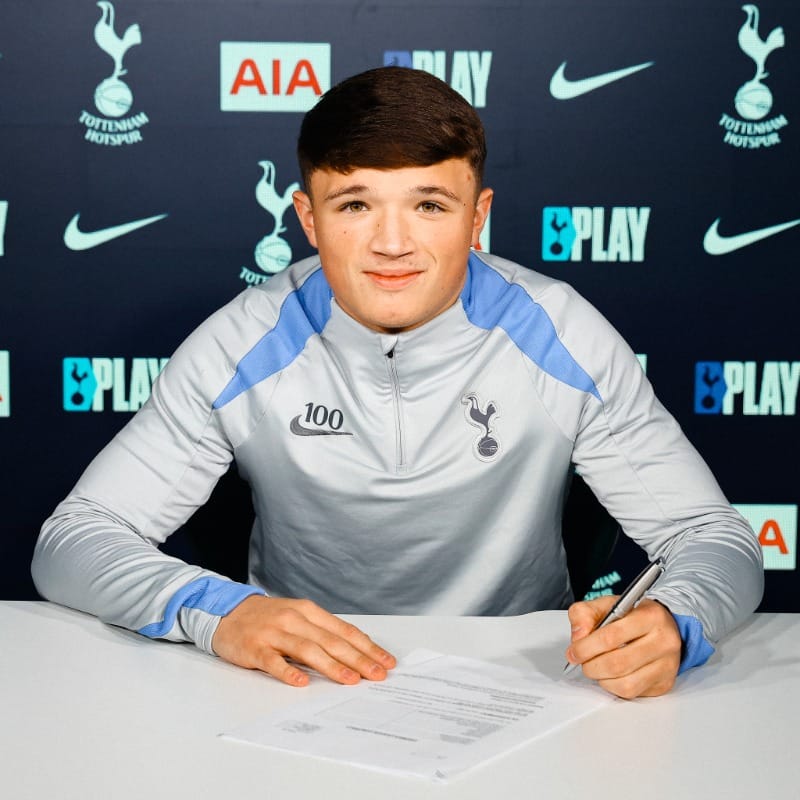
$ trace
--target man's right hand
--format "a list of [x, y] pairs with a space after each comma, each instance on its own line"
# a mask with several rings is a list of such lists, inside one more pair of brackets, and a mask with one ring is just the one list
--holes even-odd
[[254, 595], [246, 599], [220, 620], [212, 640], [212, 648], [217, 655], [234, 664], [252, 669], [259, 669], [292, 686], [306, 686], [310, 676], [286, 659], [306, 665], [336, 682], [344, 684], [356, 684], [362, 677], [371, 680], [383, 680], [396, 664], [396, 659], [377, 645], [361, 630], [324, 610], [311, 601], [277, 598]]

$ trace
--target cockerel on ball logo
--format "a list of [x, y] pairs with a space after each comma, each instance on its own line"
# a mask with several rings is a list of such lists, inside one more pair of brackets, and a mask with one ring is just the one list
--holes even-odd
[[112, 3], [104, 1], [97, 4], [101, 9], [101, 17], [95, 27], [94, 34], [95, 40], [99, 47], [111, 57], [114, 63], [113, 73], [98, 85], [95, 91], [95, 105], [102, 114], [109, 117], [121, 117], [130, 110], [133, 100], [133, 95], [128, 85], [119, 78], [127, 73], [122, 64], [125, 53], [132, 47], [142, 43], [141, 32], [138, 24], [132, 24], [125, 31], [122, 37], [118, 36], [114, 29], [115, 13]]
[[249, 284], [263, 283], [267, 277], [283, 270], [290, 264], [292, 253], [290, 246], [280, 235], [286, 231], [283, 222], [283, 216], [292, 202], [292, 194], [301, 188], [298, 182], [293, 182], [281, 193], [275, 189], [276, 171], [273, 162], [266, 160], [258, 162], [263, 171], [262, 177], [255, 186], [255, 196], [258, 203], [274, 220], [274, 226], [271, 232], [257, 242], [254, 252], [254, 259], [257, 266], [266, 274], [262, 276], [243, 266], [239, 277]]
[[496, 419], [500, 415], [494, 401], [488, 401], [485, 408], [481, 408], [480, 400], [475, 393], [471, 392], [466, 394], [460, 399], [465, 408], [465, 415], [468, 422], [482, 432], [474, 442], [474, 453], [479, 460], [488, 462], [496, 458], [500, 449], [500, 445], [492, 426], [492, 418]]
[[776, 26], [763, 39], [759, 31], [760, 17], [758, 6], [751, 4], [741, 6], [747, 17], [739, 29], [737, 39], [740, 50], [754, 62], [755, 70], [753, 77], [738, 88], [734, 98], [734, 107], [741, 120], [723, 113], [719, 122], [726, 132], [724, 136], [725, 143], [738, 148], [753, 149], [772, 146], [781, 142], [778, 130], [788, 125], [786, 117], [780, 114], [770, 119], [765, 119], [772, 109], [773, 103], [772, 93], [764, 81], [770, 74], [766, 69], [767, 58], [775, 51], [785, 46], [785, 35], [782, 27]]
[[759, 34], [759, 9], [754, 5], [749, 4], [742, 7], [748, 18], [739, 30], [738, 41], [741, 50], [755, 62], [756, 68], [754, 77], [740, 87], [736, 94], [735, 105], [737, 112], [744, 118], [750, 120], [760, 120], [768, 114], [772, 107], [772, 96], [770, 90], [761, 81], [769, 75], [765, 68], [766, 59], [772, 51], [785, 45], [785, 39], [782, 27], [775, 27], [763, 41]]
[[128, 84], [120, 78], [128, 73], [122, 64], [127, 51], [143, 42], [139, 25], [135, 23], [128, 26], [120, 37], [115, 30], [115, 10], [113, 4], [107, 0], [101, 0], [97, 4], [101, 10], [101, 16], [94, 28], [95, 44], [113, 60], [113, 68], [111, 74], [100, 82], [95, 89], [94, 102], [96, 109], [102, 116], [98, 117], [84, 110], [79, 120], [87, 127], [85, 139], [96, 144], [118, 146], [124, 144], [132, 144], [142, 140], [140, 130], [149, 120], [145, 114], [141, 113], [122, 119], [130, 110], [133, 104], [133, 94]]

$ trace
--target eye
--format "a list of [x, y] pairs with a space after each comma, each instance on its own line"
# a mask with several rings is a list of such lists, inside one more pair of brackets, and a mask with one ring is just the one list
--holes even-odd
[[366, 209], [366, 204], [362, 201], [357, 200], [353, 200], [345, 203], [341, 206], [339, 208], [340, 211], [348, 213], [357, 213], [362, 211]]
[[421, 211], [427, 214], [432, 214], [444, 211], [444, 209], [439, 203], [432, 201], [423, 201], [418, 206]]

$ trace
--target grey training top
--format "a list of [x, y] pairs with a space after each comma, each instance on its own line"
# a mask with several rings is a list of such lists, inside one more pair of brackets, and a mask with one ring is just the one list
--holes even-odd
[[[567, 285], [491, 255], [472, 253], [460, 301], [425, 325], [394, 336], [365, 329], [337, 306], [317, 258], [303, 260], [259, 287], [247, 289], [198, 328], [178, 350], [156, 382], [150, 400], [99, 455], [43, 527], [32, 568], [37, 588], [46, 597], [151, 636], [193, 641], [209, 652], [217, 621], [252, 592], [310, 598], [334, 613], [506, 615], [567, 606], [572, 598], [560, 532], [562, 505], [573, 465], [628, 534], [653, 557], [665, 556], [667, 571], [650, 594], [672, 610], [685, 642], [684, 667], [706, 660], [716, 640], [757, 607], [763, 588], [760, 546], [748, 525], [729, 505], [703, 461], [656, 397], [634, 354], [603, 317]], [[156, 548], [204, 502], [233, 459], [251, 486], [256, 515], [250, 546], [250, 587], [164, 555]]]

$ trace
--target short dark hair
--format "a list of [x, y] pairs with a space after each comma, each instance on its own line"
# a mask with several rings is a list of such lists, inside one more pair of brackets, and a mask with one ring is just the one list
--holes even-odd
[[317, 169], [327, 169], [346, 174], [357, 168], [391, 169], [414, 166], [429, 166], [453, 158], [465, 158], [475, 172], [477, 186], [481, 187], [486, 151], [484, 130], [479, 115], [463, 97], [441, 80], [426, 72], [405, 67], [392, 66], [373, 69], [353, 76], [332, 87], [303, 118], [298, 143], [298, 159], [304, 184], [308, 189], [310, 174]]

